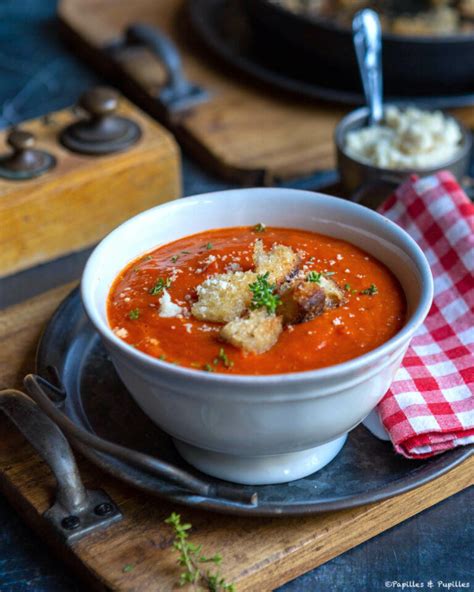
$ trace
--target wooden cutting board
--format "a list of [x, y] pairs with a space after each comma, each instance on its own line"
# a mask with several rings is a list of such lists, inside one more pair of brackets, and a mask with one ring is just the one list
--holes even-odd
[[[121, 37], [127, 25], [138, 22], [156, 26], [170, 38], [179, 49], [186, 76], [212, 93], [211, 99], [168, 124], [180, 142], [200, 162], [226, 178], [246, 184], [271, 184], [278, 180], [305, 175], [321, 170], [335, 168], [335, 155], [333, 141], [334, 128], [348, 108], [299, 98], [269, 86], [256, 83], [219, 61], [212, 58], [196, 41], [196, 36], [186, 23], [185, 0], [135, 0], [126, 3], [113, 0], [60, 0], [58, 12], [66, 35], [76, 51], [93, 66], [111, 78], [130, 98], [155, 117], [163, 117], [155, 98], [157, 91], [165, 81], [163, 68], [149, 52], [135, 49], [123, 54], [119, 64], [114, 64], [103, 49]], [[470, 107], [455, 112], [470, 126], [474, 128], [474, 108]]]
[[[118, 505], [125, 518], [105, 530], [94, 533], [68, 547], [59, 544], [41, 515], [51, 505], [54, 495], [54, 481], [49, 470], [23, 438], [0, 412], [0, 491], [5, 494], [27, 522], [82, 576], [89, 587], [100, 590], [147, 592], [167, 592], [175, 589], [178, 573], [170, 530], [162, 521], [173, 511], [181, 512], [183, 519], [192, 523], [191, 540], [203, 544], [203, 551], [212, 554], [219, 551], [224, 555], [222, 570], [227, 580], [236, 583], [239, 592], [260, 590], [267, 592], [473, 484], [474, 458], [470, 459], [438, 479], [404, 495], [381, 502], [353, 509], [302, 518], [247, 518], [219, 515], [179, 506], [141, 493], [107, 475], [85, 460], [79, 459], [80, 470], [87, 487], [104, 489]], [[33, 369], [35, 348], [42, 328], [60, 301], [74, 286], [67, 285], [0, 312], [0, 388], [21, 386], [22, 376]]]

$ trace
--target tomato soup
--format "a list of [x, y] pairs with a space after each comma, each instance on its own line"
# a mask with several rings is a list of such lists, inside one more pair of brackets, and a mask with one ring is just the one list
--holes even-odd
[[[129, 344], [151, 356], [198, 371], [209, 371], [235, 374], [260, 375], [306, 371], [325, 367], [353, 359], [381, 345], [397, 333], [405, 322], [406, 300], [399, 282], [387, 267], [374, 257], [348, 242], [304, 230], [267, 227], [259, 224], [254, 227], [240, 227], [217, 229], [189, 236], [159, 247], [128, 265], [117, 277], [110, 291], [108, 302], [108, 321], [115, 334]], [[299, 253], [305, 272], [330, 275], [346, 292], [345, 304], [332, 310], [328, 310], [310, 321], [285, 327], [276, 344], [263, 354], [248, 353], [221, 341], [219, 337], [223, 324], [198, 320], [191, 315], [191, 307], [196, 298], [196, 290], [209, 276], [238, 269], [244, 271], [253, 269], [252, 251], [257, 239], [261, 239], [267, 249], [278, 243], [291, 247]], [[160, 316], [160, 301], [165, 293], [172, 304], [170, 316]], [[173, 307], [180, 312], [173, 316]]]

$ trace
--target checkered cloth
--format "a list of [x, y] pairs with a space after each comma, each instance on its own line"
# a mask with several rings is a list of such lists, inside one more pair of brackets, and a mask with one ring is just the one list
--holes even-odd
[[474, 256], [474, 207], [450, 173], [442, 172], [434, 176], [420, 179], [415, 176], [399, 188], [380, 208], [381, 213], [404, 228], [416, 241], [428, 258], [434, 278], [434, 301], [426, 321], [415, 335], [391, 387], [378, 407], [379, 415], [397, 451], [409, 458], [425, 458], [474, 441]]

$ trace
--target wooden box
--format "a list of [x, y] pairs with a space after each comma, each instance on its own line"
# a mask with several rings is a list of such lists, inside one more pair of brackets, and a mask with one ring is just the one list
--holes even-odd
[[[138, 123], [142, 132], [140, 140], [126, 151], [102, 156], [91, 156], [71, 152], [59, 143], [58, 135], [63, 128], [78, 117], [70, 110], [61, 111], [44, 118], [26, 122], [20, 127], [35, 134], [37, 148], [51, 153], [57, 160], [56, 166], [42, 176], [28, 180], [9, 180], [0, 178], [0, 277], [10, 274], [92, 245], [126, 219], [146, 209], [181, 196], [180, 159], [179, 149], [171, 134], [123, 98], [117, 111]], [[7, 132], [0, 134], [0, 147], [4, 142]], [[5, 145], [1, 152], [9, 152]]]

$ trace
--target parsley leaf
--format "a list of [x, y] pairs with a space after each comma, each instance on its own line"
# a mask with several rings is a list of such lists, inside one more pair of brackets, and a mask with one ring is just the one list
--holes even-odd
[[260, 233], [265, 232], [266, 228], [265, 224], [261, 223], [257, 223], [253, 228], [254, 231], [258, 233]]
[[137, 308], [130, 310], [129, 314], [129, 318], [132, 320], [136, 320], [139, 318], [140, 314], [140, 310]]

